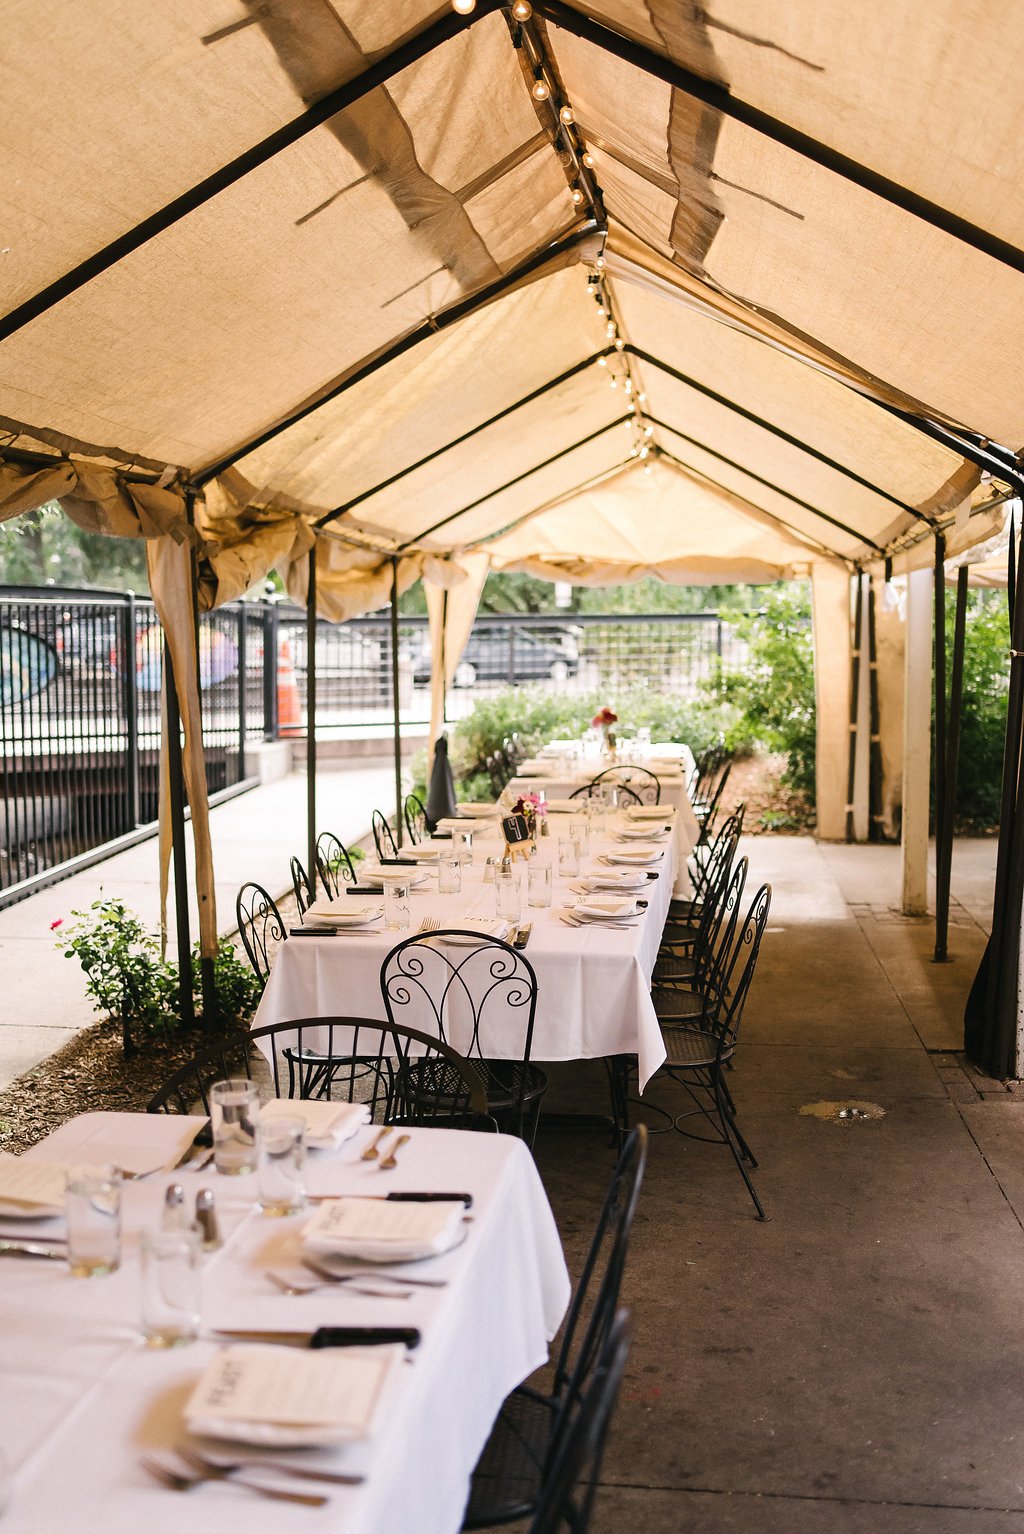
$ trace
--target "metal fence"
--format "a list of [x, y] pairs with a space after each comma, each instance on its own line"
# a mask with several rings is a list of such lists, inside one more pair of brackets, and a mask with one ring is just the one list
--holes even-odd
[[[162, 638], [151, 600], [116, 594], [0, 587], [0, 906], [151, 832], [157, 814]], [[583, 693], [643, 683], [689, 697], [719, 668], [738, 669], [746, 651], [727, 623], [715, 614], [608, 617], [565, 615], [478, 618], [449, 695], [449, 718], [465, 716], [476, 700], [511, 684], [533, 684], [563, 692]], [[199, 651], [208, 791], [215, 798], [246, 786], [246, 747], [252, 743], [305, 734], [307, 638], [305, 613], [289, 604], [243, 602], [200, 616]], [[388, 733], [394, 715], [389, 618], [376, 616], [337, 625], [318, 622], [315, 659], [318, 737]], [[426, 618], [402, 619], [399, 630], [398, 707], [403, 725], [422, 727], [428, 721], [431, 660]]]

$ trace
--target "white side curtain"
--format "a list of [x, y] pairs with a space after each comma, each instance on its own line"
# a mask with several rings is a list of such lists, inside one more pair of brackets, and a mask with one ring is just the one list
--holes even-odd
[[850, 726], [850, 693], [852, 652], [849, 572], [841, 566], [817, 561], [811, 568], [816, 707], [816, 776], [817, 834], [822, 840], [845, 840]]
[[428, 744], [428, 774], [436, 740], [443, 730], [446, 695], [471, 633], [482, 589], [490, 567], [490, 558], [485, 552], [463, 554], [459, 561], [427, 560], [423, 575], [428, 613], [432, 661], [430, 726]]

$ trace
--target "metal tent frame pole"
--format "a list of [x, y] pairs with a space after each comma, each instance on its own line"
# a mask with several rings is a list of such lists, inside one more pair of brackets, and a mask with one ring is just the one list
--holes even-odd
[[855, 596], [853, 642], [851, 656], [851, 674], [849, 716], [849, 737], [845, 839], [849, 844], [855, 840], [854, 800], [856, 780], [857, 742], [858, 738], [861, 653], [863, 638], [863, 576], [859, 574], [856, 581]]
[[391, 557], [392, 581], [390, 612], [391, 658], [391, 675], [393, 714], [394, 763], [396, 803], [395, 820], [398, 848], [403, 846], [402, 783], [402, 753], [399, 686], [399, 620], [398, 607], [399, 561], [397, 557]]
[[187, 1027], [194, 1026], [196, 1020], [192, 982], [190, 924], [188, 901], [188, 879], [185, 836], [185, 803], [181, 737], [181, 720], [170, 648], [165, 636], [163, 654], [167, 731], [165, 747], [167, 755], [169, 792], [168, 805], [171, 826], [179, 1003], [182, 1024]]
[[936, 838], [936, 926], [934, 963], [948, 962], [948, 929], [961, 721], [968, 579], [968, 566], [962, 565], [958, 570], [951, 670], [950, 693], [943, 784], [944, 802], [942, 807], [941, 832]]
[[317, 752], [316, 717], [316, 655], [317, 597], [316, 541], [308, 553], [306, 624], [306, 711], [307, 719], [306, 742], [307, 814], [307, 850], [309, 887], [315, 894], [317, 885], [316, 846], [317, 800], [316, 796]]

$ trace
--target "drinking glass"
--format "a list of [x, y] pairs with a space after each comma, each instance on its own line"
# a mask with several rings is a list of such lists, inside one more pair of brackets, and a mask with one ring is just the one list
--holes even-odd
[[262, 1213], [273, 1217], [287, 1216], [300, 1212], [305, 1206], [304, 1170], [306, 1149], [304, 1120], [300, 1117], [282, 1117], [264, 1119], [257, 1128], [258, 1164], [258, 1197]]
[[120, 1168], [111, 1164], [77, 1166], [69, 1169], [66, 1176], [66, 1201], [68, 1260], [71, 1274], [79, 1278], [111, 1274], [120, 1265], [121, 1245], [121, 1192], [122, 1176]]
[[148, 1345], [153, 1348], [169, 1348], [183, 1345], [198, 1338], [201, 1323], [202, 1247], [199, 1229], [195, 1226], [143, 1231], [141, 1238], [142, 1331]]
[[564, 877], [575, 877], [579, 875], [580, 869], [580, 845], [575, 837], [571, 836], [559, 842], [559, 873]]
[[259, 1098], [256, 1083], [249, 1078], [234, 1078], [212, 1084], [210, 1092], [210, 1110], [216, 1172], [225, 1175], [245, 1175], [255, 1171], [257, 1162], [256, 1143], [256, 1125], [259, 1114]]
[[461, 864], [459, 856], [456, 852], [442, 854], [438, 861], [438, 888], [440, 894], [458, 894], [461, 890]]
[[473, 863], [473, 832], [470, 828], [454, 831], [453, 838], [453, 851], [460, 865], [468, 865]]
[[590, 826], [589, 819], [585, 818], [571, 819], [568, 824], [568, 832], [570, 837], [579, 843], [581, 856], [589, 855]]
[[519, 873], [515, 871], [497, 869], [495, 875], [495, 893], [496, 915], [507, 922], [518, 924], [521, 918], [522, 904], [521, 884]]
[[410, 927], [411, 919], [409, 901], [410, 884], [407, 880], [389, 880], [384, 883], [384, 921], [387, 930], [402, 931]]
[[534, 861], [529, 865], [527, 875], [528, 883], [527, 902], [530, 907], [537, 908], [549, 907], [552, 902], [552, 867], [549, 863], [541, 864]]

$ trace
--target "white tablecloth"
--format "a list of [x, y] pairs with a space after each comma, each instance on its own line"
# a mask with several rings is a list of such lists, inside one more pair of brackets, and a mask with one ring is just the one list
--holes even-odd
[[[673, 888], [675, 853], [671, 837], [665, 843], [658, 877], [640, 893], [649, 903], [647, 914], [634, 929], [616, 930], [594, 925], [576, 929], [563, 924], [558, 914], [579, 898], [570, 887], [579, 881], [557, 876], [558, 832], [569, 818], [552, 816], [552, 834], [539, 840], [537, 857], [555, 863], [553, 904], [550, 910], [527, 908], [525, 863], [519, 862], [523, 884], [522, 921], [534, 924], [525, 954], [537, 973], [538, 995], [532, 1057], [536, 1062], [602, 1058], [622, 1054], [637, 1055], [641, 1090], [663, 1061], [666, 1053], [650, 993], [650, 981]], [[281, 944], [253, 1026], [324, 1016], [384, 1017], [379, 977], [381, 963], [392, 946], [406, 935], [378, 929], [335, 937], [294, 939]], [[462, 894], [439, 896], [435, 872], [410, 895], [413, 932], [425, 917], [438, 917], [444, 927], [458, 928], [466, 917], [495, 917], [494, 885], [483, 881], [483, 860], [502, 849], [496, 826], [475, 839], [473, 866], [464, 869]], [[596, 861], [599, 853], [625, 849], [612, 832], [591, 836], [591, 855], [583, 860], [584, 871], [609, 871]], [[453, 1035], [448, 1041], [457, 1049], [467, 1049], [469, 1041]], [[608, 825], [620, 829], [629, 822], [612, 816]]]
[[[475, 1198], [465, 1244], [430, 1263], [430, 1275], [449, 1279], [446, 1289], [420, 1289], [403, 1301], [362, 1297], [341, 1287], [300, 1298], [281, 1295], [264, 1279], [263, 1268], [292, 1261], [301, 1219], [267, 1221], [254, 1208], [252, 1180], [179, 1172], [190, 1197], [198, 1186], [214, 1187], [226, 1247], [206, 1260], [203, 1324], [212, 1327], [310, 1328], [323, 1324], [418, 1326], [423, 1340], [401, 1371], [378, 1432], [370, 1442], [320, 1452], [333, 1467], [367, 1476], [362, 1487], [330, 1487], [331, 1503], [319, 1510], [278, 1503], [226, 1485], [203, 1485], [185, 1499], [155, 1483], [137, 1462], [147, 1447], [169, 1448], [182, 1436], [181, 1406], [216, 1346], [204, 1340], [172, 1352], [149, 1351], [138, 1336], [139, 1280], [136, 1256], [140, 1229], [156, 1222], [168, 1174], [125, 1184], [125, 1255], [121, 1270], [110, 1277], [74, 1280], [60, 1262], [0, 1257], [0, 1445], [13, 1471], [13, 1497], [2, 1522], [5, 1534], [175, 1534], [190, 1523], [207, 1534], [289, 1534], [314, 1528], [359, 1534], [453, 1534], [460, 1526], [470, 1474], [504, 1395], [542, 1363], [568, 1301], [569, 1283], [553, 1218], [532, 1159], [522, 1143], [511, 1137], [419, 1128], [387, 1175], [358, 1157], [369, 1130], [335, 1153], [311, 1153], [306, 1180], [311, 1192], [377, 1193], [399, 1189], [467, 1191]], [[155, 1145], [172, 1158], [202, 1120], [123, 1114], [88, 1114], [65, 1125], [28, 1155], [76, 1158], [100, 1135], [111, 1150], [122, 1144], [126, 1160]], [[285, 1479], [287, 1488], [322, 1491], [322, 1485]]]

